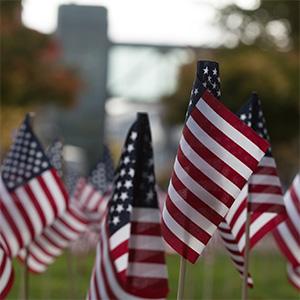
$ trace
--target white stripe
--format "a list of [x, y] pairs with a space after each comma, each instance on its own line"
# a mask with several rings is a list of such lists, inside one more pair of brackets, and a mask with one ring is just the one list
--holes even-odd
[[33, 178], [35, 179], [30, 180], [28, 184], [32, 191], [36, 199], [41, 207], [42, 212], [45, 217], [46, 221], [46, 225], [48, 225], [52, 223], [54, 219], [55, 218], [53, 209], [43, 189], [40, 185], [37, 179]]
[[28, 216], [30, 216], [30, 220], [32, 224], [34, 231], [34, 235], [36, 236], [40, 234], [42, 232], [43, 228], [43, 224], [41, 218], [32, 201], [24, 188], [21, 186], [15, 190], [16, 194], [22, 203], [24, 208], [26, 211]]
[[201, 228], [203, 229], [212, 236], [215, 231], [216, 231], [217, 227], [217, 226], [196, 210], [185, 201], [177, 192], [173, 186], [172, 182], [170, 181], [168, 192], [170, 198], [171, 198], [172, 202], [181, 212], [183, 214]]
[[277, 228], [281, 237], [288, 248], [294, 257], [298, 262], [300, 265], [300, 248], [299, 241], [295, 240], [294, 236], [293, 235], [290, 231], [285, 222], [281, 223], [280, 223]]
[[278, 177], [279, 176], [268, 175], [252, 174], [254, 175], [250, 177], [249, 182], [250, 184], [255, 185], [253, 184], [262, 185], [268, 185], [277, 186], [281, 187], [281, 183]]
[[68, 243], [73, 240], [77, 239], [77, 238], [80, 234], [79, 232], [79, 234], [75, 232], [64, 224], [65, 223], [62, 223], [60, 219], [58, 219], [53, 223], [52, 228], [57, 230], [60, 234], [59, 236], [60, 238]]
[[64, 239], [55, 232], [50, 228], [47, 228], [47, 231], [45, 231], [45, 235], [51, 240], [57, 244], [59, 248], [63, 248], [67, 246], [68, 244], [69, 243], [64, 240], [66, 239]]
[[60, 215], [66, 208], [66, 200], [62, 192], [55, 179], [50, 171], [49, 171], [42, 173], [42, 178], [43, 178], [55, 202], [57, 207], [58, 215]]
[[[247, 209], [245, 208], [241, 213], [236, 220], [236, 221], [232, 226], [232, 234], [236, 237], [239, 232], [241, 229], [244, 224], [245, 226], [246, 219]], [[245, 229], [244, 227], [243, 231]], [[240, 249], [242, 249], [241, 247]]]
[[232, 219], [235, 215], [242, 202], [244, 201], [247, 196], [248, 192], [248, 184], [246, 184], [243, 188], [240, 193], [236, 199], [233, 203], [227, 214], [225, 218], [228, 224], [230, 224], [232, 220]]
[[255, 144], [239, 131], [236, 129], [229, 123], [218, 114], [200, 97], [200, 101], [197, 102], [196, 106], [201, 113], [209, 120], [213, 120], [214, 127], [216, 127], [237, 144], [247, 152], [259, 162], [265, 153]]
[[13, 231], [5, 217], [1, 214], [0, 215], [0, 221], [1, 229], [2, 233], [5, 238], [7, 242], [7, 244], [6, 244], [10, 251], [12, 257], [14, 257], [17, 253], [19, 250], [21, 246], [18, 241]]
[[[76, 209], [75, 210], [71, 203], [69, 209], [73, 211], [69, 211], [67, 210], [59, 219], [63, 221], [67, 224], [75, 231], [79, 231], [81, 232], [87, 229], [87, 225], [84, 223], [78, 218], [76, 217], [79, 213], [81, 215], [81, 212]], [[79, 216], [81, 217], [83, 216]]]
[[176, 222], [169, 213], [166, 207], [166, 205], [163, 210], [163, 216], [164, 222], [165, 224], [174, 235], [184, 243], [194, 250], [196, 252], [200, 254], [202, 252], [206, 245], [197, 239]]
[[99, 203], [99, 201], [103, 200], [103, 195], [102, 195], [98, 192], [95, 190], [94, 189], [92, 196], [91, 195], [87, 204], [86, 204], [88, 209], [92, 210], [96, 209], [96, 205], [100, 204]]
[[158, 236], [144, 235], [135, 235], [131, 234], [129, 241], [129, 247], [130, 249], [149, 250], [164, 251], [164, 247], [162, 238], [160, 237], [162, 236], [156, 237]]
[[160, 224], [160, 214], [158, 209], [156, 208], [143, 208], [133, 207], [131, 215], [131, 221], [137, 222], [150, 223], [156, 223]]
[[291, 196], [290, 191], [288, 191], [285, 193], [284, 200], [285, 205], [289, 218], [296, 228], [297, 228], [298, 232], [300, 232], [299, 224], [300, 216]]
[[2, 249], [0, 249], [0, 263], [5, 260], [5, 266], [3, 272], [1, 273], [0, 280], [0, 292], [2, 292], [4, 290], [8, 283], [12, 272], [12, 265], [11, 261], [6, 255]]
[[250, 200], [249, 203], [260, 203], [273, 204], [280, 205], [284, 206], [283, 197], [282, 195], [273, 194], [263, 193], [248, 193], [252, 196], [249, 197]]
[[30, 255], [27, 259], [27, 263], [30, 269], [34, 271], [35, 272], [41, 273], [45, 271], [47, 269], [47, 265], [41, 263], [37, 261], [31, 256]]
[[30, 254], [36, 257], [45, 264], [49, 264], [53, 262], [54, 260], [54, 258], [53, 257], [46, 254], [40, 247], [33, 243], [33, 244], [30, 245]]
[[217, 185], [225, 191], [234, 198], [240, 193], [240, 189], [231, 181], [228, 179], [221, 173], [215, 169], [209, 164], [200, 156], [199, 156], [187, 142], [184, 137], [183, 135], [180, 142], [181, 149], [187, 159], [199, 170], [209, 178]]
[[188, 174], [182, 167], [176, 157], [174, 166], [174, 170], [177, 176], [185, 186], [185, 187], [196, 195], [199, 199], [199, 201], [201, 201], [208, 205], [210, 207], [221, 216], [224, 217], [228, 211], [228, 207], [219, 200], [216, 198], [205, 189]]
[[128, 269], [128, 275], [132, 276], [148, 278], [167, 278], [167, 272], [165, 264], [149, 263], [140, 263], [134, 262], [136, 263], [130, 263]]
[[118, 273], [123, 271], [123, 270], [127, 269], [128, 265], [128, 253], [126, 253], [117, 258], [114, 262]]
[[84, 188], [80, 194], [78, 198], [79, 202], [81, 205], [85, 205], [87, 203], [85, 203], [87, 199], [87, 198], [92, 190], [93, 190], [91, 186], [88, 184], [86, 184]]
[[287, 266], [287, 270], [288, 276], [293, 283], [299, 288], [300, 288], [300, 277], [295, 270], [289, 263]]
[[296, 196], [298, 200], [299, 203], [300, 199], [300, 174], [297, 174], [297, 175], [294, 180], [292, 184], [293, 187], [296, 194]]
[[191, 116], [187, 121], [186, 125], [192, 133], [196, 139], [213, 153], [221, 160], [226, 164], [232, 168], [245, 179], [248, 179], [251, 174], [252, 174], [252, 170], [235, 156], [232, 154], [220, 144], [208, 135], [195, 121]]
[[125, 241], [129, 239], [130, 233], [130, 223], [128, 223], [117, 231], [111, 236], [109, 240], [110, 248], [112, 250], [116, 248], [119, 245]]
[[275, 158], [271, 157], [264, 156], [261, 160], [258, 165], [260, 166], [271, 167], [276, 168], [276, 164], [274, 159]]

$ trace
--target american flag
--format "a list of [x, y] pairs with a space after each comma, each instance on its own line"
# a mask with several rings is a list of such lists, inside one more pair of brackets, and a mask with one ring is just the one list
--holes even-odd
[[[227, 212], [263, 156], [269, 145], [251, 129], [226, 108], [213, 94], [220, 94], [217, 84], [219, 80], [217, 74], [217, 63], [199, 61], [197, 68], [197, 77], [192, 90], [192, 95], [189, 107], [189, 113], [184, 128], [174, 166], [173, 174], [169, 186], [167, 199], [163, 212], [162, 225], [164, 238], [178, 253], [194, 264]], [[198, 78], [208, 74], [207, 81], [212, 85], [201, 94], [203, 87], [196, 86]]]
[[57, 172], [62, 179], [63, 175], [63, 144], [61, 140], [59, 139], [55, 139], [49, 147], [47, 148], [46, 153], [47, 157], [48, 157], [51, 164], [57, 171]]
[[1, 245], [0, 246], [0, 299], [5, 299], [9, 292], [13, 284], [14, 280], [14, 272], [11, 259], [6, 253]]
[[[243, 190], [225, 218], [227, 223], [230, 227], [238, 243], [240, 249], [243, 253], [245, 246], [245, 229], [247, 210], [249, 210], [250, 216], [250, 248], [254, 247], [256, 243], [260, 241], [263, 237], [286, 218], [286, 213], [283, 198], [281, 183], [277, 173], [276, 163], [271, 154], [271, 148], [269, 148], [251, 177], [247, 186]], [[260, 102], [256, 94], [253, 93], [248, 103], [243, 107], [239, 113], [239, 117], [249, 126], [253, 128], [258, 134], [268, 140], [269, 138]]]
[[31, 272], [38, 273], [44, 272], [50, 264], [52, 264], [58, 256], [62, 254], [63, 250], [69, 246], [71, 242], [76, 241], [83, 233], [87, 231], [88, 221], [83, 213], [75, 205], [71, 203], [65, 212], [60, 216], [38, 236], [31, 242], [27, 249], [23, 249], [19, 252], [18, 257], [24, 264], [26, 262], [28, 267]]
[[138, 114], [137, 120], [132, 126], [128, 134], [117, 170], [115, 174], [114, 189], [113, 195], [110, 201], [108, 213], [101, 226], [100, 240], [97, 247], [97, 254], [88, 295], [88, 299], [124, 299], [165, 298], [168, 292], [168, 283], [163, 244], [160, 228], [160, 215], [155, 187], [154, 165], [149, 122], [146, 114]]
[[51, 165], [31, 127], [29, 116], [26, 117], [18, 132], [15, 140], [3, 163], [1, 170], [0, 183], [0, 236], [6, 247], [9, 256], [13, 257], [23, 248], [27, 246], [32, 240], [42, 232], [44, 228], [51, 224], [55, 218], [65, 211], [68, 201], [68, 196], [61, 180], [56, 171]]
[[284, 256], [286, 257], [289, 263], [288, 266], [288, 275], [290, 279], [299, 290], [300, 288], [300, 230], [299, 226], [300, 222], [300, 174], [297, 174], [289, 190], [285, 193], [284, 200], [287, 212], [288, 218], [283, 222], [277, 226], [273, 232], [276, 242]]

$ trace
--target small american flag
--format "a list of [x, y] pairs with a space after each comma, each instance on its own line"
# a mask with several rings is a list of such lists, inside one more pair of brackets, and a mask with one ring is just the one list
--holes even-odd
[[[276, 163], [271, 154], [271, 148], [269, 148], [251, 177], [247, 186], [245, 186], [238, 198], [230, 210], [225, 219], [238, 243], [239, 248], [243, 253], [245, 246], [245, 227], [247, 210], [249, 210], [250, 216], [250, 248], [254, 247], [262, 238], [281, 222], [286, 219], [286, 212], [284, 204], [281, 183], [277, 173]], [[253, 128], [261, 136], [269, 140], [269, 136], [266, 127], [265, 121], [262, 110], [260, 101], [254, 92], [249, 101], [241, 110], [239, 114], [240, 118], [249, 126]]]
[[108, 213], [101, 226], [100, 241], [97, 247], [97, 254], [88, 295], [88, 299], [138, 299], [149, 298], [154, 299], [166, 297], [168, 290], [167, 272], [165, 262], [163, 241], [161, 237], [160, 224], [160, 215], [155, 187], [154, 165], [149, 122], [146, 114], [138, 114], [138, 119], [132, 126], [128, 134], [123, 150], [118, 168], [115, 173], [114, 190], [113, 195], [110, 201]]
[[[197, 67], [197, 76], [193, 88], [187, 117], [174, 166], [173, 174], [169, 186], [167, 199], [163, 212], [163, 220], [162, 225], [164, 238], [177, 252], [191, 262], [195, 262], [207, 244], [213, 234], [253, 172], [269, 146], [267, 142], [259, 136], [225, 107], [214, 95], [220, 97], [217, 62], [200, 62]], [[210, 86], [204, 86], [203, 80], [197, 80], [208, 74], [206, 82]]]
[[0, 299], [5, 299], [9, 292], [14, 282], [14, 272], [11, 259], [6, 253], [0, 243]]
[[55, 218], [61, 214], [66, 209], [68, 201], [68, 196], [61, 180], [56, 171], [51, 165], [30, 125], [29, 115], [26, 117], [17, 134], [15, 141], [7, 155], [1, 168], [0, 185], [0, 236], [6, 247], [9, 256], [14, 257], [23, 248], [27, 246], [32, 240], [42, 232], [44, 228], [51, 224]]
[[299, 290], [300, 288], [300, 230], [299, 226], [300, 222], [300, 174], [297, 174], [289, 190], [285, 193], [284, 200], [287, 212], [288, 218], [283, 222], [277, 226], [273, 232], [276, 242], [284, 256], [286, 257], [289, 263], [288, 268], [288, 274], [290, 279]]

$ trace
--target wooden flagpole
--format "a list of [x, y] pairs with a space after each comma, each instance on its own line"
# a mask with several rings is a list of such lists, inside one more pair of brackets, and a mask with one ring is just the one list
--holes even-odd
[[[244, 260], [243, 280], [242, 293], [242, 300], [247, 300], [248, 298], [248, 276], [249, 270], [250, 242], [250, 213], [247, 205], [246, 221], [245, 228], [245, 241]], [[248, 202], [249, 200], [249, 193], [248, 195]]]
[[184, 292], [185, 277], [186, 273], [186, 263], [187, 265], [186, 259], [184, 259], [181, 255], [180, 262], [179, 278], [178, 283], [177, 300], [183, 300]]

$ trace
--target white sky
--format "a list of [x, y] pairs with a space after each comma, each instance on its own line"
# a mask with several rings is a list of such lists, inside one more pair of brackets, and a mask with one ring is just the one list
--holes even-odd
[[215, 7], [222, 6], [229, 3], [234, 2], [245, 8], [252, 8], [258, 5], [259, 0], [101, 0], [25, 0], [22, 18], [25, 25], [29, 27], [45, 33], [50, 33], [55, 31], [57, 23], [58, 5], [65, 4], [98, 5], [107, 6], [109, 13], [109, 36], [113, 41], [122, 42], [155, 43], [189, 45], [204, 45], [216, 46], [223, 42], [224, 36], [217, 27], [212, 24], [216, 16], [216, 11]]

